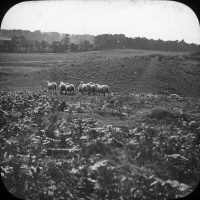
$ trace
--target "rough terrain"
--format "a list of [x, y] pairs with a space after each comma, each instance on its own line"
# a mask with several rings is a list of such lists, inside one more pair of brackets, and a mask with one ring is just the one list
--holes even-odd
[[61, 54], [0, 54], [0, 89], [21, 89], [25, 88], [34, 89], [40, 89], [45, 87], [47, 80], [61, 81], [61, 80], [73, 83], [77, 87], [81, 80], [88, 82], [92, 81], [102, 84], [108, 84], [113, 92], [131, 91], [142, 92], [149, 92], [166, 94], [175, 93], [186, 96], [200, 96], [200, 63], [199, 58], [194, 58], [189, 56], [189, 53], [173, 52], [163, 52], [134, 50], [114, 50], [112, 51], [104, 51], [88, 52]]

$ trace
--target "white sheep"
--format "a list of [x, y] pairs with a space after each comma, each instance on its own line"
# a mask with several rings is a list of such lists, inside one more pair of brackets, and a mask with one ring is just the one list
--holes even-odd
[[75, 92], [75, 88], [74, 84], [72, 84], [66, 83], [66, 87], [67, 85], [66, 90], [67, 94], [74, 94]]
[[60, 94], [66, 93], [67, 89], [67, 85], [63, 82], [61, 81], [59, 85], [58, 89], [60, 92]]
[[96, 84], [92, 82], [88, 83], [91, 85], [90, 90], [90, 94], [91, 94], [95, 95], [96, 93]]
[[81, 81], [79, 86], [78, 87], [78, 92], [79, 92], [83, 94], [89, 94], [90, 96], [91, 86], [89, 83], [84, 84], [84, 83], [85, 82]]
[[95, 84], [96, 86], [96, 93], [100, 95], [103, 94], [105, 97], [106, 92], [109, 96], [110, 93], [110, 90], [108, 86], [106, 85]]
[[55, 82], [51, 82], [47, 81], [47, 87], [49, 91], [52, 90], [53, 94], [55, 92], [56, 94], [57, 87], [57, 83]]

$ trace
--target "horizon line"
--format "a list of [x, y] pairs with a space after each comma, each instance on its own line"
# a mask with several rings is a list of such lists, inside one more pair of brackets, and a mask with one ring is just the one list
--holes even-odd
[[185, 39], [177, 40], [164, 40], [160, 38], [157, 39], [149, 38], [142, 36], [134, 36], [136, 37], [130, 36], [126, 36], [126, 34], [120, 33], [114, 33], [116, 34], [108, 33], [102, 33], [97, 35], [93, 34], [85, 33], [81, 34], [77, 33], [78, 34], [74, 33], [66, 33], [55, 31], [43, 31], [39, 29], [32, 31], [34, 30], [22, 29], [9, 29], [3, 28], [5, 29], [0, 28], [0, 32], [2, 30], [17, 30], [26, 31], [33, 32], [40, 31], [42, 33], [57, 33], [61, 35], [63, 34], [74, 35], [88, 35], [96, 37], [96, 36], [103, 35], [124, 35], [125, 37], [134, 39], [135, 38], [144, 38], [148, 40], [153, 40], [157, 41], [160, 40], [166, 42], [170, 42], [168, 41], [174, 42], [178, 41], [179, 42], [183, 41], [184, 42], [187, 44], [189, 44], [200, 45], [200, 42], [199, 44], [197, 43], [193, 43], [195, 42], [189, 43], [184, 40]]

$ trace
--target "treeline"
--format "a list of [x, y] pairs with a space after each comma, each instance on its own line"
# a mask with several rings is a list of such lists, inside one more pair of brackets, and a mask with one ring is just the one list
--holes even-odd
[[54, 41], [59, 41], [63, 38], [63, 34], [56, 32], [42, 32], [39, 30], [34, 31], [32, 32], [27, 30], [23, 30], [17, 29], [11, 30], [1, 29], [0, 32], [0, 34], [9, 38], [12, 38], [14, 36], [24, 36], [28, 41], [35, 40], [42, 41], [46, 41], [50, 43]]
[[4, 52], [23, 53], [64, 53], [69, 52], [90, 51], [93, 47], [93, 46], [90, 42], [86, 40], [82, 42], [79, 44], [71, 43], [70, 40], [68, 33], [59, 41], [54, 41], [51, 43], [46, 42], [48, 41], [41, 40], [43, 41], [33, 40], [29, 41], [23, 36], [13, 36], [11, 40], [5, 40], [1, 42], [0, 47], [0, 52]]
[[64, 34], [59, 41], [55, 40], [51, 42], [48, 42], [44, 40], [28, 40], [24, 35], [18, 36], [14, 35], [11, 40], [0, 40], [0, 52], [10, 52], [33, 53], [52, 53], [75, 52], [97, 50], [123, 49], [125, 48], [132, 49], [150, 50], [169, 51], [183, 51], [194, 52], [200, 50], [200, 45], [194, 44], [187, 44], [184, 40], [180, 41], [176, 40], [177, 41], [170, 41], [156, 40], [138, 37], [134, 38], [127, 37], [123, 34], [104, 34], [95, 36], [92, 43], [88, 40], [81, 40], [78, 44], [71, 41], [69, 34]]
[[[26, 30], [15, 29], [13, 30], [1, 29], [0, 31], [0, 35], [7, 36], [5, 37], [11, 38], [14, 36], [24, 36], [28, 41], [31, 40], [46, 41], [50, 43], [51, 43], [54, 41], [60, 41], [65, 35], [66, 34], [55, 32], [42, 32], [39, 30], [33, 31], [33, 32]], [[71, 34], [73, 35], [69, 35], [70, 39], [71, 42], [77, 44], [78, 44], [86, 40], [90, 42], [91, 43], [93, 43], [94, 36], [92, 35], [86, 34], [82, 35], [76, 34]]]
[[178, 40], [174, 41], [170, 41], [156, 40], [138, 37], [134, 38], [127, 37], [123, 34], [113, 34], [115, 35], [107, 34], [102, 34], [104, 35], [99, 35], [94, 38], [94, 42], [95, 48], [99, 50], [112, 49], [120, 49], [124, 48], [133, 49], [152, 50], [171, 51], [197, 51], [200, 47], [200, 45], [197, 45], [193, 43], [191, 44], [185, 43], [185, 41], [183, 40], [179, 42]]

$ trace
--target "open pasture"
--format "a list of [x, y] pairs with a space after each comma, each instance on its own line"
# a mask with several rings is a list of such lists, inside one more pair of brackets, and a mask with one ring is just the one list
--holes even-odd
[[200, 95], [199, 82], [200, 78], [199, 61], [194, 59], [188, 59], [188, 53], [174, 52], [161, 52], [155, 51], [133, 50], [124, 49], [122, 50], [116, 50], [100, 51], [73, 53], [53, 54], [0, 54], [0, 89], [43, 89], [46, 85], [46, 80], [55, 81], [64, 81], [72, 83], [77, 87], [81, 80], [88, 82], [97, 82], [101, 84], [106, 84], [110, 86], [112, 91], [117, 92], [121, 92], [125, 90], [129, 91], [161, 93], [167, 94], [176, 93], [181, 95], [196, 96]]
[[[199, 61], [184, 53], [156, 52], [125, 50], [116, 50], [114, 51], [90, 52], [62, 54], [1, 54], [0, 65], [0, 122], [1, 156], [0, 160], [1, 168], [1, 177], [8, 191], [18, 197], [28, 199], [136, 199], [149, 200], [172, 199], [185, 196], [194, 190], [200, 178], [199, 170], [200, 166], [200, 101], [198, 97], [200, 93], [199, 86]], [[102, 96], [94, 95], [89, 96], [78, 93], [71, 95], [52, 94], [46, 90], [46, 80], [55, 81], [63, 81], [72, 83], [77, 87], [81, 81], [92, 82], [109, 85], [112, 91], [111, 95]], [[170, 95], [175, 92], [180, 95]]]

